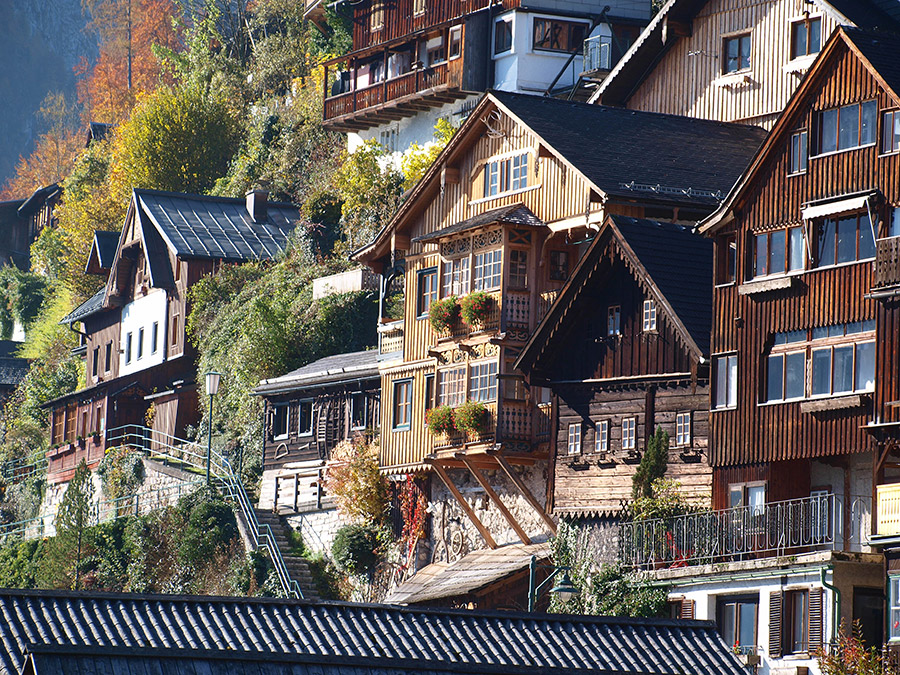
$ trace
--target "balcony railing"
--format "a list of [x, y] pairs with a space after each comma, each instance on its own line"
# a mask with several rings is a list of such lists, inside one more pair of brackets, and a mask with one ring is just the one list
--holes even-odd
[[876, 260], [873, 287], [886, 287], [900, 284], [900, 236], [878, 239], [876, 243]]
[[488, 421], [483, 432], [479, 434], [472, 434], [460, 431], [455, 431], [449, 434], [442, 433], [434, 435], [434, 449], [439, 450], [454, 447], [462, 447], [469, 443], [481, 443], [493, 441], [497, 430], [497, 402], [486, 402], [485, 406], [488, 410]]
[[360, 89], [328, 97], [325, 101], [324, 118], [327, 120], [362, 111], [375, 106], [393, 101], [446, 84], [448, 80], [448, 67], [446, 62], [434, 66], [409, 72]]
[[900, 535], [900, 483], [876, 485], [877, 515], [875, 527], [875, 535], [880, 536]]
[[539, 322], [544, 318], [558, 296], [559, 290], [552, 290], [540, 294], [538, 311], [538, 315], [535, 320]]
[[599, 35], [588, 38], [584, 42], [583, 54], [584, 60], [583, 68], [585, 72], [600, 70], [611, 70], [611, 57], [612, 41], [611, 37]]
[[[619, 529], [620, 562], [627, 567], [653, 569], [685, 567], [691, 565], [721, 563], [826, 550], [860, 550], [868, 535], [871, 518], [871, 499], [864, 497], [846, 499], [829, 494], [801, 499], [683, 515], [672, 518], [622, 522]], [[849, 531], [844, 531], [845, 516], [849, 516]]]
[[491, 308], [489, 314], [482, 323], [471, 326], [464, 322], [459, 315], [448, 331], [440, 331], [436, 333], [439, 340], [447, 340], [451, 339], [456, 340], [463, 339], [474, 333], [496, 330], [500, 328], [500, 321], [501, 313], [506, 302], [500, 291], [489, 293], [492, 299]]
[[379, 357], [402, 354], [404, 345], [404, 335], [403, 320], [400, 320], [378, 325], [379, 351]]

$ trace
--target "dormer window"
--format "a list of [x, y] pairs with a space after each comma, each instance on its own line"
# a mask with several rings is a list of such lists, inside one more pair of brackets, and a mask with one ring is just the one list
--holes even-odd
[[750, 59], [751, 37], [749, 32], [742, 34], [728, 37], [723, 40], [723, 72], [726, 74], [746, 70], [750, 68]]
[[818, 53], [821, 48], [821, 17], [807, 18], [792, 24], [791, 45], [791, 58], [794, 59]]

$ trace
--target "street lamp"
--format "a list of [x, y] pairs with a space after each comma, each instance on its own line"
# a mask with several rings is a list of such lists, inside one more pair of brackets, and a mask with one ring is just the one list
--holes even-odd
[[542, 590], [556, 578], [562, 572], [561, 579], [548, 591], [559, 596], [562, 601], [566, 602], [576, 595], [580, 594], [580, 590], [573, 584], [569, 575], [569, 566], [540, 565], [540, 567], [549, 568], [553, 570], [547, 578], [538, 585], [535, 585], [537, 568], [539, 567], [536, 556], [532, 555], [529, 566], [529, 584], [528, 611], [532, 613]]
[[218, 392], [220, 381], [222, 376], [219, 372], [210, 371], [205, 374], [205, 381], [207, 393], [210, 399], [209, 408], [208, 441], [207, 447], [206, 470], [206, 484], [210, 485], [211, 448], [213, 424], [213, 398]]

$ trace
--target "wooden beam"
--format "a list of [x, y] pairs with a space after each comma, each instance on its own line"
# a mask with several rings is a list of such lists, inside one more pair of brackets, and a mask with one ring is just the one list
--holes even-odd
[[463, 510], [491, 549], [496, 549], [497, 545], [487, 529], [478, 518], [474, 511], [453, 483], [443, 467], [437, 462], [433, 460], [426, 460], [432, 467], [450, 492], [457, 500]]
[[532, 543], [526, 532], [502, 502], [478, 467], [462, 453], [456, 455], [466, 466], [510, 525], [524, 544], [529, 545]]
[[557, 525], [534, 496], [519, 476], [515, 474], [514, 470], [507, 460], [503, 455], [498, 453], [494, 455], [498, 463], [522, 495], [537, 513], [544, 522], [551, 534], [557, 535]]

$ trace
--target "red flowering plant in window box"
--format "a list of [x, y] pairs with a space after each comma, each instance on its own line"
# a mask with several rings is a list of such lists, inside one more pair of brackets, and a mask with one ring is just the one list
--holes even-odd
[[456, 320], [459, 314], [460, 308], [456, 296], [452, 296], [432, 303], [429, 309], [429, 321], [433, 329], [440, 333], [445, 333], [450, 331]]
[[492, 310], [494, 301], [491, 295], [482, 291], [474, 291], [461, 299], [460, 304], [461, 315], [466, 324], [471, 327], [480, 326], [484, 326], [489, 318]]
[[430, 432], [435, 435], [442, 434], [449, 434], [455, 431], [453, 409], [449, 406], [446, 405], [433, 408], [426, 412], [426, 423]]
[[457, 407], [453, 412], [453, 417], [456, 428], [474, 435], [478, 435], [484, 432], [487, 426], [489, 416], [489, 412], [482, 402], [475, 401], [468, 401]]

